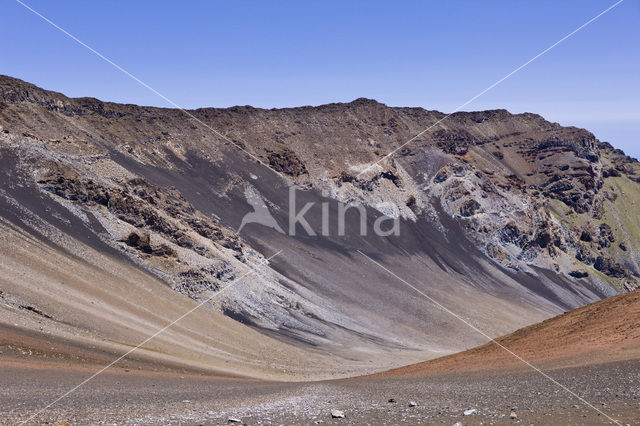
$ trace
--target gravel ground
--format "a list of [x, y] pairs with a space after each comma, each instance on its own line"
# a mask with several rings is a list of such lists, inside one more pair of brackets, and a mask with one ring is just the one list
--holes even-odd
[[[6, 424], [30, 423], [87, 424], [228, 424], [230, 416], [248, 424], [454, 424], [458, 422], [465, 424], [602, 424], [611, 423], [608, 419], [535, 372], [487, 372], [433, 376], [416, 379], [353, 379], [327, 382], [299, 383], [256, 382], [159, 373], [149, 373], [116, 369], [105, 372], [40, 414], [36, 419], [29, 419], [32, 415], [91, 374], [91, 370], [80, 368], [40, 368], [1, 364], [0, 369], [2, 392], [0, 396], [0, 421]], [[638, 424], [640, 420], [640, 361], [625, 361], [591, 366], [549, 371], [551, 376], [584, 398], [604, 413], [622, 424]], [[331, 409], [343, 410], [345, 419], [331, 419]], [[463, 411], [476, 408], [477, 414], [463, 416]], [[416, 402], [418, 406], [409, 407], [410, 400]]]

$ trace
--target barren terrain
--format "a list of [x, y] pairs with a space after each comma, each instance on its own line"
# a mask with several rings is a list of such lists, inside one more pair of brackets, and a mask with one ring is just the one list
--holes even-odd
[[[612, 423], [605, 415], [624, 424], [637, 422], [640, 409], [640, 336], [637, 331], [640, 300], [638, 291], [590, 305], [498, 339], [502, 345], [543, 369], [545, 373], [583, 399], [576, 397], [493, 344], [463, 353], [369, 377], [315, 382], [280, 382], [214, 377], [156, 364], [134, 363], [128, 367], [119, 366], [106, 371], [37, 417], [37, 421], [84, 423], [116, 422], [122, 424], [156, 423], [169, 424], [222, 424], [233, 418], [248, 424], [380, 423], [393, 424], [425, 424], [461, 422], [465, 424], [509, 424], [519, 422], [534, 424], [601, 424]], [[7, 407], [2, 414], [7, 422], [23, 421], [92, 374], [100, 365], [91, 366], [88, 360], [46, 360], [41, 354], [25, 352], [21, 354], [8, 352], [0, 364], [3, 380], [2, 407]], [[332, 409], [343, 410], [346, 419], [331, 419]], [[477, 409], [473, 415], [463, 416], [465, 410]]]
[[[504, 110], [455, 113], [387, 159], [386, 155], [445, 116], [442, 112], [413, 108], [393, 108], [369, 99], [318, 106], [266, 110], [251, 107], [205, 108], [189, 111], [109, 103], [91, 98], [71, 98], [7, 76], [0, 77], [0, 361], [3, 411], [9, 423], [24, 419], [113, 360], [135, 348], [131, 354], [38, 417], [39, 421], [161, 423], [226, 422], [229, 415], [251, 422], [311, 423], [326, 420], [330, 409], [344, 409], [348, 422], [455, 422], [465, 408], [479, 410], [463, 422], [509, 421], [512, 406], [522, 419], [547, 424], [547, 413], [560, 423], [598, 422], [603, 418], [492, 343], [485, 345], [489, 336], [546, 371], [610, 415], [630, 421], [637, 410], [638, 294], [640, 271], [640, 163], [584, 129], [560, 126], [532, 113], [512, 114]], [[279, 226], [242, 225], [241, 220], [261, 204]], [[399, 234], [373, 232], [375, 221], [385, 218], [399, 221]], [[312, 232], [289, 221], [307, 203], [312, 206], [304, 216]], [[432, 301], [483, 331], [478, 333]], [[343, 211], [346, 229], [339, 230], [337, 217]]]

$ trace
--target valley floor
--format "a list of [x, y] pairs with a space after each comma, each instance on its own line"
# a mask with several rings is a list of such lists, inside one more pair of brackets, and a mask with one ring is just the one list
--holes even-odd
[[[231, 416], [247, 424], [364, 424], [453, 424], [459, 421], [463, 424], [608, 424], [609, 420], [536, 372], [524, 368], [519, 370], [437, 374], [415, 378], [361, 378], [320, 382], [288, 383], [205, 377], [192, 374], [149, 372], [118, 368], [108, 370], [43, 412], [35, 419], [29, 419], [32, 415], [92, 374], [97, 369], [58, 364], [30, 363], [19, 360], [0, 361], [1, 390], [0, 395], [0, 415], [4, 424], [40, 424], [44, 423], [71, 424], [226, 424]], [[548, 374], [591, 403], [608, 416], [624, 424], [636, 424], [640, 418], [640, 360], [629, 360], [586, 366], [548, 370]], [[331, 419], [331, 409], [343, 410], [346, 419]], [[478, 414], [462, 416], [466, 409], [476, 409]], [[415, 401], [417, 406], [409, 408], [408, 401]], [[516, 413], [517, 419], [509, 418], [512, 411]]]
[[[483, 424], [606, 424], [616, 421], [626, 425], [640, 422], [640, 293], [636, 291], [600, 301], [499, 338], [497, 342], [542, 369], [549, 377], [535, 371], [493, 343], [441, 358], [364, 377], [319, 381], [295, 381], [253, 380], [230, 376], [223, 377], [204, 370], [186, 369], [182, 366], [129, 357], [111, 367], [51, 406], [47, 406], [109, 363], [115, 356], [97, 349], [70, 346], [53, 338], [42, 340], [40, 335], [7, 327], [0, 327], [0, 422], [8, 424], [180, 424], [226, 424], [231, 417], [247, 424], [313, 424], [317, 422], [351, 424]], [[333, 419], [330, 412], [335, 409], [344, 411], [345, 419]], [[477, 410], [473, 415], [463, 416], [464, 410]]]

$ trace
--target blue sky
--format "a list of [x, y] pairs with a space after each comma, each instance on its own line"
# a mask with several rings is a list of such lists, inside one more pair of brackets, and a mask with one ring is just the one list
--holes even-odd
[[[370, 97], [392, 106], [419, 106], [448, 113], [615, 2], [611, 1], [405, 1], [392, 2], [180, 1], [110, 1], [106, 2], [22, 0], [184, 108], [243, 105], [274, 107], [323, 104]], [[554, 122], [585, 127], [638, 159], [640, 150], [640, 0], [626, 1], [464, 109], [469, 110], [505, 108], [513, 112], [535, 112]], [[4, 0], [0, 9], [0, 33], [4, 44], [0, 56], [0, 72], [73, 96], [91, 96], [110, 101], [169, 107], [167, 103], [12, 0]]]

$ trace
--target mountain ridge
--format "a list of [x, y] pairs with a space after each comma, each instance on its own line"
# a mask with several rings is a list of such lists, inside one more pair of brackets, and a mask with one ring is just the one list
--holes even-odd
[[[202, 302], [249, 270], [260, 271], [206, 308], [304, 353], [355, 360], [342, 374], [387, 368], [470, 348], [483, 339], [450, 323], [451, 319], [357, 254], [357, 249], [367, 253], [439, 301], [482, 325], [491, 336], [498, 336], [562, 312], [638, 286], [640, 225], [631, 208], [640, 197], [640, 165], [583, 129], [564, 127], [531, 113], [512, 114], [505, 110], [456, 113], [376, 167], [365, 169], [446, 115], [420, 108], [389, 107], [368, 99], [311, 107], [264, 109], [246, 107], [190, 109], [197, 119], [220, 132], [227, 141], [176, 109], [106, 103], [92, 98], [69, 98], [8, 77], [0, 77], [0, 148], [3, 164], [1, 209], [3, 221], [45, 243], [65, 241], [61, 248], [81, 258], [88, 247], [114, 257], [164, 283], [178, 296]], [[358, 236], [359, 222], [354, 214], [347, 216], [347, 235], [320, 237], [283, 235], [255, 224], [236, 234], [242, 216], [251, 210], [246, 201], [247, 190], [264, 200], [279, 223], [287, 223], [288, 183], [233, 146], [239, 146], [292, 181], [300, 204], [327, 202], [333, 215], [341, 202], [365, 205], [367, 224], [384, 214], [401, 220], [400, 237]], [[43, 312], [58, 309], [54, 316], [82, 326], [77, 308], [57, 299], [49, 302], [36, 296], [35, 283], [23, 284], [16, 278], [3, 283], [4, 292]], [[321, 229], [321, 213], [313, 210], [306, 217], [313, 228]], [[294, 355], [291, 370], [305, 372], [304, 356]], [[84, 287], [73, 288], [74, 292], [94, 291], [89, 276]], [[286, 256], [265, 260], [284, 247]], [[314, 371], [324, 378], [329, 370]], [[96, 339], [109, 335], [103, 330]]]

